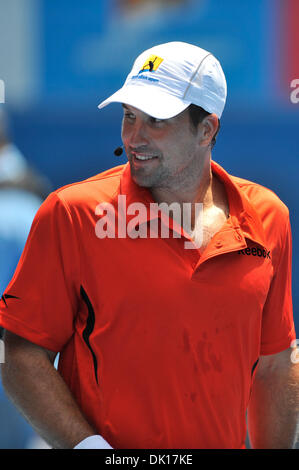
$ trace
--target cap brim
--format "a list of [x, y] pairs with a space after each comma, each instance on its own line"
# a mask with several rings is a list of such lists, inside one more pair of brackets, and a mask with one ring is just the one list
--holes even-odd
[[118, 102], [132, 106], [153, 117], [159, 119], [168, 119], [177, 115], [185, 110], [191, 103], [183, 100], [179, 98], [153, 86], [146, 87], [140, 86], [134, 86], [126, 85], [98, 105], [99, 110], [100, 109], [114, 102]]

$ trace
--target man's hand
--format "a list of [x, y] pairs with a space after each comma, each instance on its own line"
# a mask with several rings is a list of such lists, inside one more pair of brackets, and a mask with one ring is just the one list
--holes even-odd
[[260, 357], [253, 385], [251, 397], [248, 410], [248, 416], [249, 436], [252, 447], [262, 449], [295, 448], [299, 430], [299, 363], [294, 361], [294, 348], [290, 348], [277, 354]]
[[40, 347], [6, 330], [4, 337], [5, 349], [5, 363], [1, 365], [2, 381], [6, 392], [13, 402], [39, 434], [54, 448], [73, 448], [85, 438], [96, 434], [95, 430], [90, 426], [82, 414], [69, 389], [53, 364], [55, 359], [56, 353]]

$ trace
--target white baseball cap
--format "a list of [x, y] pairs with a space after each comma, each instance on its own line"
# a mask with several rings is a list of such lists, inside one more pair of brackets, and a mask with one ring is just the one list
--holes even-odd
[[168, 119], [175, 116], [183, 111], [191, 104], [198, 105], [208, 112], [216, 114], [220, 119], [225, 105], [227, 90], [225, 75], [219, 62], [211, 53], [197, 46], [182, 42], [171, 42], [155, 46], [145, 51], [138, 56], [122, 88], [101, 103], [98, 108], [102, 108], [113, 102], [118, 102], [130, 105], [157, 119]]

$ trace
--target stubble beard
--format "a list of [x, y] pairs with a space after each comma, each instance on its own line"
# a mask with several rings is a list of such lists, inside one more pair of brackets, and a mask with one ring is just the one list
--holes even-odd
[[141, 187], [150, 189], [151, 188], [155, 188], [163, 186], [163, 182], [165, 182], [171, 177], [170, 172], [166, 169], [160, 166], [152, 171], [147, 173], [145, 169], [140, 169], [136, 170], [130, 161], [131, 173], [132, 178], [137, 185]]
[[[192, 187], [197, 184], [203, 169], [199, 159], [195, 162], [188, 164], [183, 168], [179, 167], [175, 168], [171, 168], [162, 165], [164, 161], [160, 160], [160, 165], [148, 172], [143, 168], [136, 169], [130, 160], [131, 174], [132, 178], [137, 185], [141, 187], [154, 190], [156, 189], [174, 191], [181, 191], [185, 192], [187, 188]], [[188, 161], [188, 153], [186, 153], [186, 161]]]

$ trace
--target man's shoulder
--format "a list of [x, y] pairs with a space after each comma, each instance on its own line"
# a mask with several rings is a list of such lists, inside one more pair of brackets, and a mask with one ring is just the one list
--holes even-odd
[[266, 212], [273, 211], [280, 214], [284, 217], [289, 217], [289, 211], [287, 206], [273, 190], [259, 183], [236, 176], [230, 175], [233, 181], [239, 189], [241, 193], [245, 196], [258, 211]]
[[106, 170], [100, 173], [81, 181], [75, 182], [61, 187], [53, 192], [58, 198], [69, 205], [76, 204], [84, 204], [89, 202], [87, 201], [98, 200], [99, 203], [103, 199], [107, 200], [112, 197], [119, 189], [120, 181], [125, 165], [120, 165]]
[[36, 215], [36, 220], [48, 220], [49, 217], [58, 217], [62, 215], [64, 221], [66, 217], [85, 212], [94, 211], [97, 205], [103, 202], [111, 202], [119, 192], [120, 188], [120, 182], [125, 164], [120, 166], [114, 167], [81, 181], [76, 182], [60, 187], [49, 194], [45, 201], [41, 205]]

